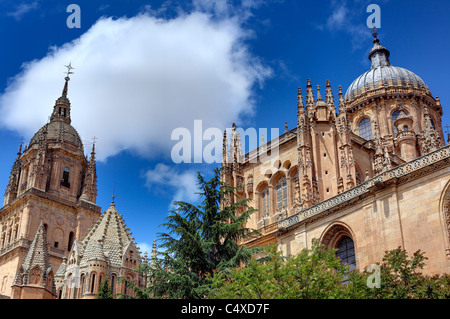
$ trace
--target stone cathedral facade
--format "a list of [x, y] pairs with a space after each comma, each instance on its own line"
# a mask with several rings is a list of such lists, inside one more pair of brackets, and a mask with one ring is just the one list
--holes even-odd
[[389, 61], [390, 52], [382, 45], [374, 32], [373, 46], [370, 52], [371, 69], [355, 79], [344, 94], [340, 85], [336, 105], [330, 82], [326, 82], [325, 90], [315, 89], [308, 79], [305, 92], [298, 88], [297, 126], [271, 141], [244, 155], [241, 149], [241, 137], [234, 126], [230, 133], [224, 132], [222, 180], [238, 188], [237, 197], [252, 199], [251, 205], [259, 211], [251, 216], [247, 226], [259, 230], [262, 235], [242, 243], [250, 246], [276, 243], [284, 255], [293, 255], [310, 246], [314, 237], [326, 246], [338, 249], [338, 256], [353, 268], [364, 269], [369, 265], [381, 261], [385, 251], [401, 247], [411, 254], [420, 248], [428, 258], [425, 273], [450, 273], [450, 146], [445, 146], [441, 118], [443, 111], [438, 97], [433, 97], [429, 88], [419, 76], [404, 68], [393, 66]]
[[106, 212], [102, 214], [100, 206], [96, 205], [97, 183], [94, 143], [89, 158], [84, 153], [84, 148], [79, 134], [71, 124], [71, 105], [67, 96], [69, 79], [67, 75], [61, 97], [56, 100], [50, 119], [31, 139], [29, 144], [22, 150], [21, 146], [12, 167], [4, 198], [3, 206], [0, 210], [0, 297], [25, 298], [95, 298], [100, 284], [105, 278], [109, 279], [115, 293], [126, 293], [125, 284], [116, 279], [125, 277], [140, 286], [144, 285], [143, 277], [132, 271], [139, 266], [141, 258], [133, 238], [113, 202]]

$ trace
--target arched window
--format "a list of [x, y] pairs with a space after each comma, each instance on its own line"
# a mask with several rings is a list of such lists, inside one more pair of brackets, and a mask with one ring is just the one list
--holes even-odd
[[70, 251], [73, 244], [74, 234], [74, 232], [70, 232], [69, 235], [68, 244], [68, 246], [67, 250]]
[[372, 138], [372, 131], [371, 122], [369, 118], [363, 118], [359, 123], [359, 136], [365, 139], [366, 140], [371, 140]]
[[91, 293], [94, 293], [95, 283], [95, 274], [92, 274], [91, 277]]
[[80, 283], [81, 281], [80, 297], [81, 299], [84, 295], [85, 291], [85, 274], [83, 274], [81, 275], [81, 279]]
[[281, 211], [284, 205], [284, 208], [287, 208], [287, 184], [286, 179], [287, 178], [283, 177], [281, 178], [280, 178], [276, 186], [277, 198], [277, 211]]
[[354, 244], [353, 240], [349, 237], [348, 236], [344, 236], [340, 241], [338, 245], [337, 246], [336, 256], [340, 258], [340, 263], [345, 263], [349, 265], [349, 271], [356, 269], [356, 264], [355, 253]]
[[115, 288], [115, 280], [116, 276], [114, 275], [112, 275], [111, 278], [111, 293], [114, 294]]
[[269, 189], [267, 186], [262, 190], [261, 197], [261, 208], [262, 216], [263, 218], [268, 216], [270, 215], [269, 200]]
[[435, 124], [433, 120], [433, 119], [430, 118], [430, 122], [434, 130], [436, 129]]
[[396, 126], [394, 124], [398, 117], [400, 112], [398, 111], [400, 110], [397, 110], [392, 113], [392, 121], [393, 129], [394, 135], [393, 133], [394, 138], [396, 137], [398, 132]]
[[67, 167], [65, 167], [63, 171], [63, 176], [61, 180], [61, 185], [65, 187], [70, 187], [69, 179], [70, 173], [70, 169]]

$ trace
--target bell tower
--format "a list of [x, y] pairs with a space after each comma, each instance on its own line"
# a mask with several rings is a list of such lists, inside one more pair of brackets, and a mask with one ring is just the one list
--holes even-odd
[[101, 215], [101, 208], [96, 204], [97, 190], [97, 181], [95, 155], [95, 146], [93, 145], [89, 160], [85, 154], [83, 144], [78, 133], [71, 124], [71, 105], [68, 96], [68, 85], [73, 68], [69, 63], [62, 94], [56, 101], [48, 123], [43, 125], [24, 148], [20, 147], [15, 161], [12, 167], [0, 214], [0, 294], [10, 296], [13, 277], [23, 263], [40, 224], [45, 227], [48, 243], [48, 255], [50, 266], [55, 272], [72, 247], [74, 241], [83, 239], [88, 230]]

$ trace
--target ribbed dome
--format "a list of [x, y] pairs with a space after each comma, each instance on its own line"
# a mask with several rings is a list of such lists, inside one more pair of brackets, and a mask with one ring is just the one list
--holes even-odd
[[34, 144], [38, 144], [41, 137], [43, 137], [45, 130], [47, 133], [47, 137], [46, 135], [47, 142], [63, 142], [70, 143], [84, 153], [83, 145], [80, 137], [78, 133], [73, 126], [62, 121], [53, 121], [43, 126], [39, 130], [31, 139], [29, 146], [31, 146]]
[[354, 80], [347, 90], [344, 98], [347, 103], [370, 91], [382, 88], [410, 88], [410, 87], [424, 90], [426, 94], [431, 95], [429, 88], [419, 76], [408, 70], [400, 67], [392, 66], [389, 61], [389, 51], [384, 47], [380, 45], [376, 32], [373, 33], [374, 39], [373, 41], [374, 45], [369, 55], [372, 65], [371, 70], [364, 73]]
[[384, 87], [412, 87], [426, 90], [429, 95], [430, 91], [428, 87], [421, 78], [412, 72], [406, 69], [390, 65], [388, 66], [380, 66], [364, 73], [354, 80], [347, 90], [344, 100], [349, 101], [368, 91]]

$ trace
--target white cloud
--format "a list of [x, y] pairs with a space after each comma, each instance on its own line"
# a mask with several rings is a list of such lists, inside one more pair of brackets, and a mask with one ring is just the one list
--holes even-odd
[[20, 73], [14, 77], [0, 98], [0, 125], [30, 138], [46, 121], [52, 110], [55, 100], [61, 95], [64, 66], [71, 62], [75, 69], [69, 84], [69, 96], [72, 107], [72, 125], [78, 130], [84, 142], [90, 142], [93, 136], [97, 137], [97, 156], [100, 161], [127, 149], [149, 158], [165, 156], [169, 159], [171, 147], [177, 142], [170, 140], [172, 130], [178, 127], [192, 128], [195, 119], [203, 119], [203, 128], [214, 127], [223, 129], [239, 119], [244, 114], [251, 115], [254, 110], [252, 99], [254, 85], [261, 84], [272, 72], [250, 53], [244, 42], [249, 33], [241, 25], [240, 19], [230, 18], [217, 19], [204, 12], [195, 11], [190, 13], [183, 13], [172, 19], [157, 18], [148, 12], [129, 18], [101, 18], [79, 38], [60, 47], [52, 47], [45, 57], [24, 64]]
[[361, 14], [366, 12], [367, 5], [371, 1], [363, 0], [353, 1], [351, 5], [348, 5], [347, 1], [340, 1], [332, 0], [330, 5], [331, 9], [331, 13], [328, 17], [326, 23], [322, 25], [318, 25], [317, 28], [323, 31], [324, 30], [333, 32], [338, 31], [342, 31], [348, 33], [351, 38], [352, 49], [355, 50], [367, 47], [368, 40], [371, 36], [370, 30], [367, 27], [365, 21], [361, 22]]
[[8, 16], [11, 16], [18, 21], [21, 20], [24, 15], [29, 12], [35, 9], [37, 9], [38, 5], [38, 2], [36, 1], [31, 2], [33, 3], [22, 3], [17, 6], [16, 6], [15, 10], [7, 13]]
[[[146, 184], [149, 188], [162, 193], [173, 193], [171, 204], [174, 201], [184, 201], [193, 203], [199, 199], [199, 197], [196, 193], [198, 192], [197, 177], [197, 173], [191, 170], [186, 170], [182, 171], [177, 168], [168, 166], [168, 165], [162, 163], [158, 163], [153, 170], [148, 170], [145, 174]], [[168, 207], [173, 208], [172, 204]]]

